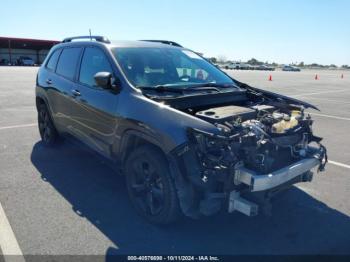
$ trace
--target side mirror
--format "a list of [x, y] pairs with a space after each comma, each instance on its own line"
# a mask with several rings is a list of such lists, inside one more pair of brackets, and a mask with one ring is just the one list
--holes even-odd
[[113, 89], [117, 90], [119, 87], [119, 80], [113, 78], [112, 73], [108, 72], [99, 72], [94, 75], [94, 78], [96, 85], [105, 89]]
[[99, 72], [94, 75], [94, 78], [96, 85], [105, 89], [107, 89], [111, 88], [112, 84], [111, 86], [112, 74], [109, 72]]

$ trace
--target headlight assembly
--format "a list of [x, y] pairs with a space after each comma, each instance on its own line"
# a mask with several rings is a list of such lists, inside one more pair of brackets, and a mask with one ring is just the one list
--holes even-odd
[[229, 144], [229, 140], [228, 137], [222, 136], [196, 129], [189, 129], [188, 133], [190, 142], [195, 149], [198, 154], [200, 158], [206, 158], [213, 161], [217, 161], [221, 160], [224, 156]]

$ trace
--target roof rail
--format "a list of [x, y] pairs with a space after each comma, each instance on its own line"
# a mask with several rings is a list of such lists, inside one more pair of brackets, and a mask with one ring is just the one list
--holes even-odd
[[89, 40], [95, 39], [95, 41], [100, 42], [107, 43], [111, 43], [109, 39], [103, 36], [77, 36], [75, 37], [70, 37], [66, 38], [62, 41], [63, 43], [72, 42], [72, 40], [81, 39], [91, 39]]
[[163, 40], [141, 40], [139, 41], [153, 42], [165, 44], [179, 47], [184, 47], [179, 44], [173, 41]]

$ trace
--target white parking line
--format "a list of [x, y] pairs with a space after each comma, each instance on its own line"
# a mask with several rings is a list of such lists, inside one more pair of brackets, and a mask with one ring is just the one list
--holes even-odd
[[323, 114], [315, 113], [313, 113], [313, 112], [309, 114], [323, 117], [336, 119], [341, 120], [350, 121], [350, 118], [335, 116]]
[[1, 109], [2, 112], [30, 112], [34, 111], [35, 113], [36, 109], [34, 108], [9, 108], [5, 109]]
[[37, 123], [34, 123], [30, 124], [18, 125], [8, 126], [0, 127], [0, 130], [10, 129], [21, 128], [30, 127], [37, 126]]
[[331, 99], [316, 97], [308, 97], [307, 100], [319, 100], [323, 101], [334, 102], [340, 104], [338, 103], [345, 104], [350, 104], [350, 101], [345, 101], [341, 100]]
[[[2, 206], [0, 202], [0, 246], [3, 257], [4, 255], [5, 261], [25, 261], [21, 250], [16, 239], [13, 231]], [[6, 257], [8, 256], [12, 256], [14, 255], [17, 257]]]
[[323, 91], [311, 93], [309, 93], [294, 95], [289, 95], [292, 97], [300, 97], [312, 95], [324, 94], [331, 93], [336, 93], [349, 91], [349, 89], [341, 89], [343, 90], [339, 90]]
[[329, 159], [328, 163], [331, 164], [345, 168], [350, 169], [350, 165], [348, 165], [334, 161], [330, 160]]

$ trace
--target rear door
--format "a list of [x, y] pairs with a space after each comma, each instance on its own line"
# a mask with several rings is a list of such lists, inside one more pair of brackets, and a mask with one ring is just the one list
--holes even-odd
[[55, 106], [54, 111], [55, 118], [55, 123], [58, 123], [61, 127], [60, 129], [69, 133], [74, 133], [72, 129], [73, 124], [72, 121], [71, 112], [72, 106], [75, 102], [76, 97], [74, 94], [77, 69], [78, 63], [81, 55], [82, 49], [81, 47], [67, 47], [62, 50], [56, 67], [55, 74], [52, 74], [52, 76], [49, 80], [53, 89], [52, 99]]
[[78, 75], [76, 90], [79, 94], [73, 106], [72, 113], [73, 117], [74, 127], [79, 135], [81, 140], [104, 155], [109, 157], [111, 146], [114, 140], [116, 124], [117, 121], [115, 115], [118, 99], [118, 95], [112, 90], [108, 90], [95, 86], [94, 75], [98, 72], [109, 72], [113, 74], [111, 63], [103, 49], [96, 47], [86, 47], [82, 55], [80, 69]]
[[59, 86], [57, 86], [57, 82], [55, 72], [57, 65], [58, 60], [61, 53], [62, 49], [57, 49], [51, 53], [46, 64], [44, 68], [40, 68], [38, 76], [38, 85], [44, 88], [46, 91], [48, 101], [48, 105], [52, 116], [54, 119], [55, 125], [61, 132], [61, 127], [60, 118], [57, 117], [59, 102], [58, 98], [60, 93]]

